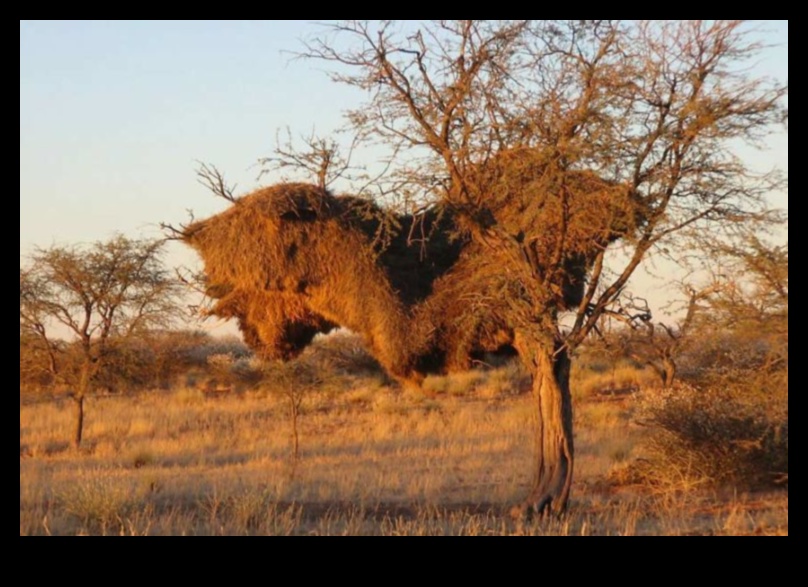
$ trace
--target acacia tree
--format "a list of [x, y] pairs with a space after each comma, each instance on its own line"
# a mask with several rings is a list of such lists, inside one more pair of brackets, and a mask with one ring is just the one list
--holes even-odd
[[768, 333], [787, 336], [788, 330], [788, 243], [780, 245], [769, 244], [755, 234], [747, 234], [740, 242], [735, 244], [719, 243], [715, 248], [725, 261], [724, 269], [729, 275], [727, 285], [712, 299], [711, 310], [731, 328], [751, 328]]
[[[686, 231], [723, 231], [766, 216], [765, 194], [778, 184], [776, 174], [755, 174], [734, 150], [743, 141], [758, 144], [787, 114], [783, 109], [787, 88], [771, 80], [753, 77], [746, 66], [760, 50], [741, 21], [628, 21], [440, 20], [428, 21], [345, 21], [326, 25], [323, 33], [308, 41], [301, 56], [330, 63], [332, 80], [363, 90], [367, 100], [346, 115], [350, 127], [369, 144], [389, 147], [388, 173], [378, 181], [393, 180], [419, 191], [423, 200], [451, 208], [463, 230], [498, 259], [520, 357], [533, 369], [538, 418], [536, 480], [522, 511], [563, 511], [567, 504], [573, 472], [572, 406], [569, 386], [570, 356], [620, 295], [643, 260], [656, 250], [676, 255]], [[578, 189], [582, 173], [592, 173], [629, 194], [612, 204]], [[584, 268], [577, 300], [565, 295], [572, 263]], [[608, 251], [619, 248], [621, 263], [610, 263]], [[567, 327], [561, 327], [564, 314], [571, 315]]]
[[703, 287], [696, 287], [686, 282], [680, 282], [679, 287], [685, 298], [683, 303], [672, 303], [669, 307], [684, 311], [683, 315], [673, 322], [655, 321], [646, 299], [628, 296], [609, 312], [607, 318], [623, 323], [626, 327], [610, 336], [606, 336], [601, 332], [597, 332], [607, 346], [648, 366], [659, 376], [661, 385], [665, 388], [671, 388], [677, 375], [679, 356], [687, 346], [693, 342], [693, 332], [698, 326], [704, 312], [709, 306], [709, 299], [724, 288], [724, 283], [714, 280], [711, 284]]
[[775, 385], [773, 374], [785, 375], [785, 388], [787, 393], [788, 359], [788, 243], [779, 245], [768, 242], [757, 234], [746, 234], [734, 243], [713, 243], [713, 248], [722, 261], [722, 274], [723, 286], [707, 300], [707, 310], [699, 319], [699, 328], [727, 335], [732, 335], [738, 343], [726, 356], [738, 371], [737, 376], [748, 382], [751, 375], [759, 376], [764, 387]]
[[[75, 403], [74, 446], [79, 447], [83, 437], [85, 397], [93, 390], [94, 381], [108, 366], [109, 360], [116, 347], [143, 335], [150, 329], [167, 324], [178, 311], [178, 290], [176, 281], [164, 267], [161, 258], [163, 241], [130, 239], [120, 236], [111, 240], [86, 246], [56, 246], [37, 250], [20, 270], [20, 330], [47, 358], [47, 369], [52, 377], [73, 387], [72, 397]], [[80, 363], [75, 373], [66, 368], [66, 353], [69, 349], [66, 338], [79, 349]]]

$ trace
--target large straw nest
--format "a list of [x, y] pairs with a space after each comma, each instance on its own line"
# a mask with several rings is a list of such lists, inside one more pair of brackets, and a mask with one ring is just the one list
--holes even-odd
[[[397, 379], [418, 382], [426, 373], [466, 369], [485, 352], [508, 348], [513, 344], [515, 327], [509, 297], [508, 261], [464, 233], [459, 215], [434, 209], [415, 216], [394, 214], [358, 197], [336, 196], [309, 184], [289, 183], [262, 188], [236, 201], [228, 210], [186, 227], [184, 238], [203, 258], [209, 295], [217, 300], [210, 313], [237, 320], [247, 343], [266, 358], [287, 360], [299, 354], [315, 335], [341, 326], [360, 334], [378, 361]], [[516, 163], [487, 169], [485, 180], [491, 185], [490, 212], [505, 230], [533, 235], [559, 229], [559, 210], [552, 192], [567, 189], [576, 205], [566, 207], [567, 218], [575, 217], [570, 234], [573, 243], [584, 242], [578, 249], [574, 243], [565, 259], [563, 307], [578, 304], [595, 245], [600, 246], [628, 234], [636, 226], [627, 189], [582, 172], [561, 188], [550, 174], [543, 175], [516, 157]], [[548, 254], [549, 240], [534, 247], [538, 254]], [[508, 190], [521, 189], [519, 198], [507, 197]]]

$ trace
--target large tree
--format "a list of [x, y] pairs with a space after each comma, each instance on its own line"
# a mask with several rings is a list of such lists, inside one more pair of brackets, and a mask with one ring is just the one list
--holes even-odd
[[[497, 292], [506, 299], [520, 357], [533, 369], [538, 418], [536, 482], [523, 506], [525, 512], [563, 511], [567, 504], [573, 472], [572, 408], [569, 383], [571, 354], [615, 302], [640, 264], [655, 250], [677, 256], [688, 232], [724, 232], [766, 216], [766, 195], [781, 179], [774, 173], [757, 174], [737, 152], [741, 143], [759, 144], [788, 113], [783, 110], [787, 88], [777, 82], [750, 74], [750, 62], [762, 49], [743, 21], [624, 21], [442, 20], [438, 21], [346, 21], [327, 25], [323, 33], [309, 40], [302, 56], [331, 63], [333, 80], [361, 89], [368, 99], [347, 115], [350, 127], [367, 142], [390, 149], [387, 171], [376, 183], [391, 180], [410, 197], [450, 208], [462, 230], [497, 260]], [[615, 190], [581, 189], [583, 173], [611, 184]], [[579, 295], [569, 296], [570, 267], [578, 267]]]
[[[177, 282], [163, 264], [161, 256], [163, 241], [135, 240], [121, 236], [87, 246], [52, 246], [46, 249], [38, 249], [20, 269], [20, 334], [40, 355], [45, 356], [44, 367], [53, 378], [71, 386], [75, 407], [74, 446], [79, 447], [83, 436], [85, 399], [92, 390], [96, 379], [110, 366], [110, 360], [116, 349], [156, 327], [163, 327], [175, 317], [179, 308]], [[66, 369], [67, 354], [72, 348], [78, 348], [79, 364], [76, 370]]]

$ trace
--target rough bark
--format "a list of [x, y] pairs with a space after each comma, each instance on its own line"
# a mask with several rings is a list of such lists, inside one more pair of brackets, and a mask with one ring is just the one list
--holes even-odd
[[569, 384], [571, 362], [566, 349], [540, 347], [536, 349], [533, 361], [533, 390], [537, 411], [536, 450], [536, 476], [533, 488], [518, 513], [524, 516], [552, 514], [561, 514], [566, 510], [572, 481], [574, 456], [572, 403]]

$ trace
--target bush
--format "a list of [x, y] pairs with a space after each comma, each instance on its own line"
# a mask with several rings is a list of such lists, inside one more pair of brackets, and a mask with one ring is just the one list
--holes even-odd
[[73, 516], [90, 531], [100, 531], [104, 534], [110, 527], [122, 524], [127, 515], [131, 512], [136, 502], [136, 496], [133, 488], [109, 474], [101, 471], [91, 471], [79, 477], [79, 481], [57, 496], [65, 511]]
[[304, 357], [306, 361], [319, 369], [323, 373], [331, 372], [344, 375], [381, 374], [387, 375], [374, 357], [369, 353], [361, 338], [357, 335], [346, 331], [339, 331], [329, 335], [317, 337], [311, 346], [304, 351]]
[[651, 427], [647, 458], [638, 462], [635, 468], [642, 481], [653, 485], [690, 486], [703, 484], [728, 485], [750, 489], [787, 481], [788, 471], [788, 389], [766, 393], [722, 387], [699, 388], [681, 385], [669, 390], [647, 390], [641, 397], [640, 422]]

